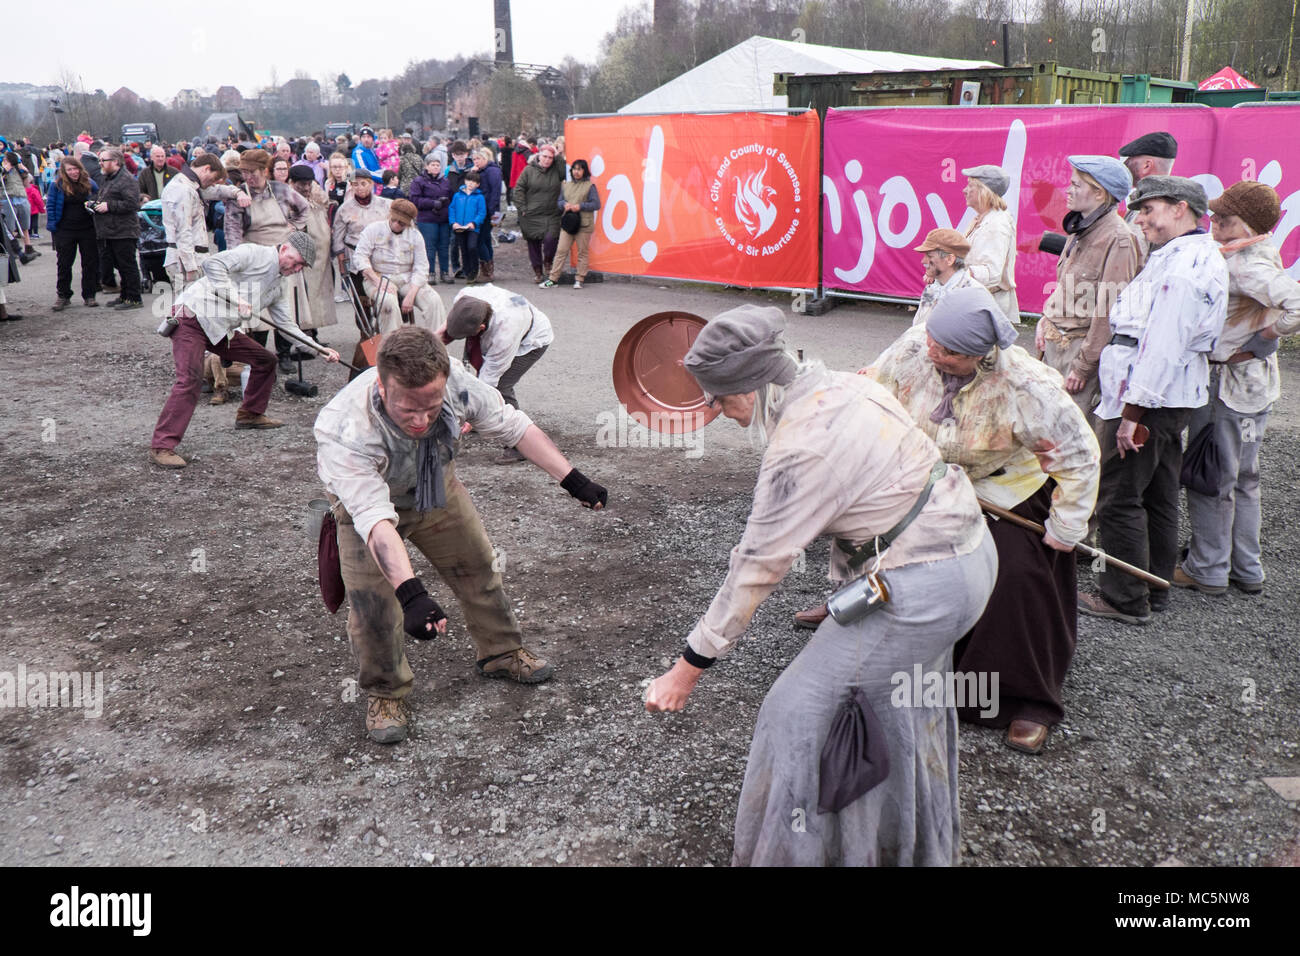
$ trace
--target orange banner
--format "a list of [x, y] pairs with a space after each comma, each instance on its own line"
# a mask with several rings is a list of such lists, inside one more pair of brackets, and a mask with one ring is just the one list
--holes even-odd
[[753, 113], [608, 117], [566, 121], [566, 160], [587, 159], [602, 202], [590, 248], [591, 267], [612, 273], [682, 278], [761, 288], [814, 288], [817, 282], [819, 189], [818, 176], [819, 122], [815, 111], [788, 116]]

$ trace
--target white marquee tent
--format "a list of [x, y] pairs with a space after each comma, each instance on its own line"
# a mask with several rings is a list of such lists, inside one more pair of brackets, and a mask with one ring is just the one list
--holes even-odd
[[960, 60], [825, 46], [754, 36], [622, 107], [619, 113], [682, 112], [686, 111], [780, 109], [789, 107], [786, 96], [773, 94], [773, 78], [776, 73], [827, 74], [951, 69], [996, 68], [999, 64], [986, 61]]

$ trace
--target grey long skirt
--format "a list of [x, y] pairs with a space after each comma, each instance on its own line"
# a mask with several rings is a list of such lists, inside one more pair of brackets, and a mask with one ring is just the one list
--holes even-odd
[[[949, 865], [958, 861], [959, 838], [957, 718], [951, 700], [932, 706], [893, 706], [896, 674], [905, 674], [910, 688], [916, 663], [926, 672], [950, 672], [953, 646], [979, 619], [996, 581], [997, 551], [987, 531], [979, 547], [968, 555], [886, 572], [892, 598], [886, 606], [845, 628], [828, 617], [806, 646], [774, 683], [758, 714], [737, 814], [732, 865]], [[862, 686], [887, 735], [891, 768], [888, 779], [838, 813], [818, 814], [820, 754], [836, 712], [853, 686]]]

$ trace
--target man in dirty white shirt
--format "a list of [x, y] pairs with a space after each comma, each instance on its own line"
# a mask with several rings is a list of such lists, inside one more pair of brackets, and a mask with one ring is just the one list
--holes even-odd
[[520, 629], [504, 589], [494, 550], [452, 460], [462, 423], [469, 423], [490, 440], [502, 440], [555, 479], [585, 506], [600, 510], [607, 504], [607, 490], [572, 467], [548, 436], [521, 411], [506, 404], [498, 391], [475, 378], [460, 362], [451, 362], [442, 343], [426, 328], [405, 325], [384, 336], [376, 364], [338, 393], [317, 417], [318, 471], [329, 496], [337, 525], [339, 566], [349, 600], [348, 635], [360, 668], [359, 683], [368, 696], [366, 730], [376, 743], [395, 743], [405, 739], [411, 714], [406, 701], [415, 680], [403, 649], [403, 633], [422, 640], [446, 633], [447, 616], [414, 572], [404, 541], [408, 540], [425, 555], [457, 599], [475, 647], [477, 670], [481, 676], [535, 684], [552, 677], [553, 666], [523, 646]]

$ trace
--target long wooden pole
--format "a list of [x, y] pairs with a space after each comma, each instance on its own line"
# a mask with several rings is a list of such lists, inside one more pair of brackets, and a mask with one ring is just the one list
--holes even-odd
[[[1080, 543], [1075, 545], [1074, 551], [1094, 559], [1099, 558], [1115, 569], [1139, 578], [1157, 589], [1168, 590], [1171, 586], [1169, 582], [1144, 570], [1108, 555], [1103, 551]], [[1046, 533], [1046, 529], [1040, 524], [981, 499], [977, 499], [982, 510], [998, 518], [1042, 535]]]

